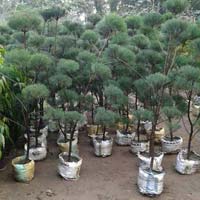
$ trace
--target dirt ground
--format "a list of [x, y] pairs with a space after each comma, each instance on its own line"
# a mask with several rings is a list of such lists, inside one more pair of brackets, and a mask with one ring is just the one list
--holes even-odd
[[[36, 163], [36, 167], [35, 178], [28, 184], [18, 183], [13, 180], [10, 163], [4, 172], [0, 172], [0, 200], [145, 200], [151, 198], [140, 195], [137, 188], [138, 161], [136, 156], [129, 152], [129, 147], [122, 147], [114, 145], [112, 156], [105, 158], [99, 158], [94, 156], [93, 149], [85, 132], [80, 135], [80, 140], [79, 144], [80, 148], [80, 154], [83, 159], [83, 164], [81, 170], [80, 179], [76, 181], [66, 181], [57, 175], [58, 149], [56, 146], [55, 136], [49, 138], [49, 151], [47, 159]], [[193, 175], [179, 175], [174, 169], [176, 155], [165, 155], [163, 165], [166, 172], [164, 193], [160, 196], [155, 198], [157, 200], [200, 200], [200, 173]], [[195, 148], [200, 152], [199, 143], [196, 143]], [[184, 135], [181, 129], [178, 134]]]

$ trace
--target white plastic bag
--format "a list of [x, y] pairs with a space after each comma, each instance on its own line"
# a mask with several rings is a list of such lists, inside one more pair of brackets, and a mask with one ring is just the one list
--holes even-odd
[[118, 129], [117, 132], [115, 140], [118, 145], [126, 146], [131, 144], [131, 142], [135, 135], [135, 133], [130, 133], [132, 134], [127, 133], [129, 134], [125, 134], [121, 133]]
[[182, 137], [180, 137], [176, 136], [177, 139], [172, 141], [169, 140], [164, 137], [161, 140], [162, 148], [162, 152], [167, 153], [175, 153], [181, 150], [183, 142], [183, 141]]
[[[153, 170], [157, 171], [161, 171], [163, 170], [162, 166], [161, 166], [164, 155], [164, 153], [160, 153], [160, 155], [154, 157], [153, 166]], [[143, 167], [149, 168], [150, 166], [151, 161], [151, 157], [146, 157], [139, 152], [138, 152], [137, 156], [138, 156], [140, 163], [140, 167], [141, 167], [145, 168]]]
[[46, 137], [48, 136], [48, 126], [45, 126], [44, 128], [39, 131]]
[[175, 169], [180, 173], [183, 174], [192, 174], [198, 171], [199, 169], [200, 171], [200, 155], [199, 155], [195, 153], [198, 158], [199, 156], [199, 160], [189, 160], [185, 158], [187, 153], [187, 151], [188, 150], [184, 149], [180, 151], [177, 156], [176, 161]]
[[94, 150], [96, 156], [99, 156], [103, 157], [110, 156], [112, 153], [113, 140], [112, 138], [105, 140], [98, 140], [97, 138], [93, 138]]
[[135, 154], [135, 153], [142, 152], [148, 152], [149, 148], [149, 141], [144, 141], [138, 142], [134, 140], [131, 141], [131, 146], [130, 151]]
[[60, 154], [59, 155], [58, 172], [65, 180], [76, 180], [78, 179], [80, 175], [80, 171], [82, 163], [82, 158], [81, 158], [77, 155], [76, 154], [72, 154], [72, 157], [74, 157], [78, 159], [78, 162], [68, 162], [64, 160], [63, 156], [68, 156], [68, 153], [64, 152]]
[[148, 168], [146, 168], [140, 167], [139, 170], [138, 180], [137, 183], [140, 193], [151, 196], [158, 195], [162, 193], [164, 184], [164, 179], [165, 173], [164, 171], [160, 172], [152, 171]]
[[[38, 136], [38, 143], [41, 144], [43, 143], [47, 148], [47, 137], [46, 139], [48, 132], [47, 130], [47, 133], [45, 128], [41, 133], [40, 131], [41, 135]], [[31, 136], [30, 139], [30, 146], [34, 146], [36, 144], [36, 140], [35, 136]], [[27, 140], [28, 138], [27, 139], [27, 134], [24, 134], [25, 139]]]

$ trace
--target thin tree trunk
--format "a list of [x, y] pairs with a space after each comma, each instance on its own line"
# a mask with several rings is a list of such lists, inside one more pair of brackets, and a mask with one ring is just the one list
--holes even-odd
[[135, 97], [135, 110], [139, 109], [138, 108], [138, 104], [137, 106], [138, 102], [138, 95], [136, 90]]
[[169, 121], [169, 127], [170, 125], [169, 129], [170, 135], [170, 139], [172, 142], [174, 137], [173, 136], [172, 124], [172, 120], [170, 116]]
[[150, 157], [151, 159], [150, 166], [151, 171], [153, 168], [154, 157], [155, 147], [154, 143], [155, 137], [156, 124], [154, 123], [152, 127], [152, 129], [150, 139]]
[[140, 141], [140, 129], [139, 131], [140, 127], [140, 120], [138, 120], [136, 132], [138, 138], [137, 139], [139, 143]]
[[127, 108], [126, 117], [127, 118], [126, 129], [125, 128], [126, 134], [128, 132], [129, 124], [129, 104], [127, 104]]
[[68, 162], [72, 161], [71, 160], [72, 148], [72, 142], [74, 137], [75, 127], [76, 129], [76, 124], [75, 124], [70, 135], [69, 149], [68, 156]]
[[29, 117], [27, 112], [25, 115], [25, 124], [26, 128], [27, 140], [27, 147], [26, 156], [26, 160], [29, 160], [29, 156], [30, 144], [30, 137], [29, 122]]
[[94, 103], [92, 102], [91, 112], [92, 124], [93, 126], [94, 124]]
[[187, 110], [187, 114], [190, 126], [190, 131], [188, 143], [187, 152], [187, 159], [191, 158], [190, 157], [191, 147], [192, 138], [194, 130], [193, 129], [193, 125], [190, 115], [190, 109], [192, 96], [192, 92], [190, 92], [189, 97], [188, 101], [189, 99]]
[[103, 126], [103, 139], [105, 142], [106, 138], [106, 128], [107, 127]]

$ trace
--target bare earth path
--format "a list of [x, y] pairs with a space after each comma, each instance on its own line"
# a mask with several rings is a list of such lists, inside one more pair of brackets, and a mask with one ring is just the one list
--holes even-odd
[[[55, 139], [50, 138], [49, 145], [49, 153], [47, 159], [41, 162], [36, 162], [36, 171], [34, 180], [28, 184], [18, 183], [13, 180], [10, 164], [5, 172], [0, 172], [0, 200], [140, 200], [153, 199], [139, 195], [136, 184], [137, 179], [138, 167], [137, 158], [128, 151], [129, 147], [120, 147], [115, 145], [112, 157], [102, 158], [98, 158], [93, 155], [93, 149], [89, 142], [89, 140], [85, 133], [80, 134], [80, 150], [83, 161], [81, 172], [81, 178], [77, 181], [65, 181], [57, 175], [56, 168], [57, 170], [57, 159], [58, 151], [55, 143]], [[166, 172], [164, 193], [159, 197], [154, 198], [157, 200], [200, 200], [200, 173], [188, 176], [180, 175], [176, 173], [173, 166], [175, 161], [175, 155], [166, 155], [163, 164]], [[200, 145], [196, 145], [196, 149], [200, 151]]]

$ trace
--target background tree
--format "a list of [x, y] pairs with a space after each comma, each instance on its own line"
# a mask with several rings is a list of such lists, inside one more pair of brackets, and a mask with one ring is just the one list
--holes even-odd
[[8, 24], [11, 28], [15, 30], [20, 31], [23, 33], [23, 43], [25, 50], [26, 48], [26, 35], [28, 31], [33, 30], [37, 30], [39, 28], [41, 21], [40, 17], [38, 16], [34, 13], [27, 12], [23, 11], [15, 13], [12, 17], [10, 17]]

